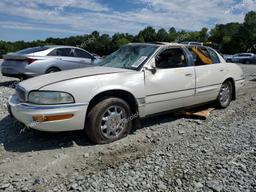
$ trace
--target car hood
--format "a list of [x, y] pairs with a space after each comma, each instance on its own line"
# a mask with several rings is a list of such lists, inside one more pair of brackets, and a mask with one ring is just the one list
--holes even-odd
[[98, 67], [90, 67], [79, 69], [69, 70], [53, 73], [40, 76], [29, 79], [22, 82], [18, 85], [26, 89], [26, 91], [36, 90], [48, 85], [51, 84], [67, 80], [85, 77], [91, 76], [108, 74], [117, 73], [131, 72], [131, 70], [127, 69], [116, 68], [106, 67], [102, 67], [96, 66]]

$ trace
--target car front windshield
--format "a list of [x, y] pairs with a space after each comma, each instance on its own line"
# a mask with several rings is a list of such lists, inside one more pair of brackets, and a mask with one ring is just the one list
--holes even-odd
[[98, 65], [108, 67], [123, 68], [136, 70], [137, 69], [141, 66], [141, 64], [145, 62], [155, 51], [158, 47], [157, 45], [127, 45], [120, 48], [120, 49], [108, 56], [99, 63]]

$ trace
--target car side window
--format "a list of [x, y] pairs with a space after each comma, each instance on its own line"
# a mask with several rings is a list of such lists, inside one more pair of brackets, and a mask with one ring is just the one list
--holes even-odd
[[220, 60], [217, 54], [214, 50], [210, 49], [208, 49], [209, 54], [213, 62], [213, 64], [220, 63]]
[[56, 49], [49, 53], [48, 56], [61, 56], [68, 57], [72, 57], [71, 49], [69, 48], [59, 48], [57, 49]]
[[173, 49], [169, 49], [165, 50], [157, 56], [156, 56], [155, 60], [156, 64], [156, 67], [161, 69], [171, 68], [175, 68], [188, 66], [187, 63], [185, 55], [182, 49], [178, 48], [171, 48]]
[[91, 59], [92, 57], [90, 54], [84, 51], [79, 49], [75, 49], [76, 55], [77, 57], [82, 58], [87, 58]]
[[197, 66], [212, 64], [214, 63], [212, 59], [210, 54], [209, 53], [206, 48], [202, 47], [192, 46], [194, 47], [190, 47], [189, 50], [193, 56], [194, 58], [194, 65]]

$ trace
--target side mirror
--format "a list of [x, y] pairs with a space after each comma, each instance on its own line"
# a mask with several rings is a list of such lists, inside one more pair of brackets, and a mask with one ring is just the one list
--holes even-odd
[[91, 58], [92, 62], [93, 61], [96, 59], [95, 56], [92, 55]]
[[156, 69], [155, 65], [149, 65], [151, 66], [146, 66], [145, 69], [149, 71], [153, 74], [155, 74], [157, 70]]

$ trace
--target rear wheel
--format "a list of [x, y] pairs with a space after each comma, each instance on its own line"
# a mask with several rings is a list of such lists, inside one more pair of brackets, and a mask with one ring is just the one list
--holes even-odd
[[233, 86], [231, 82], [232, 81], [225, 81], [221, 86], [221, 88], [217, 99], [216, 102], [218, 106], [218, 107], [223, 108], [224, 108], [228, 107], [232, 99], [233, 91]]
[[246, 64], [250, 64], [251, 63], [250, 60], [246, 60], [245, 63]]
[[20, 76], [19, 79], [21, 81], [28, 79], [26, 76]]
[[56, 67], [52, 67], [50, 68], [46, 71], [46, 74], [51, 73], [62, 71], [58, 68]]
[[89, 113], [86, 122], [85, 130], [88, 137], [92, 142], [99, 144], [103, 144], [112, 142], [120, 139], [127, 135], [131, 129], [132, 123], [129, 119], [131, 115], [131, 111], [129, 106], [124, 100], [117, 98], [109, 98], [100, 102], [93, 107]]

